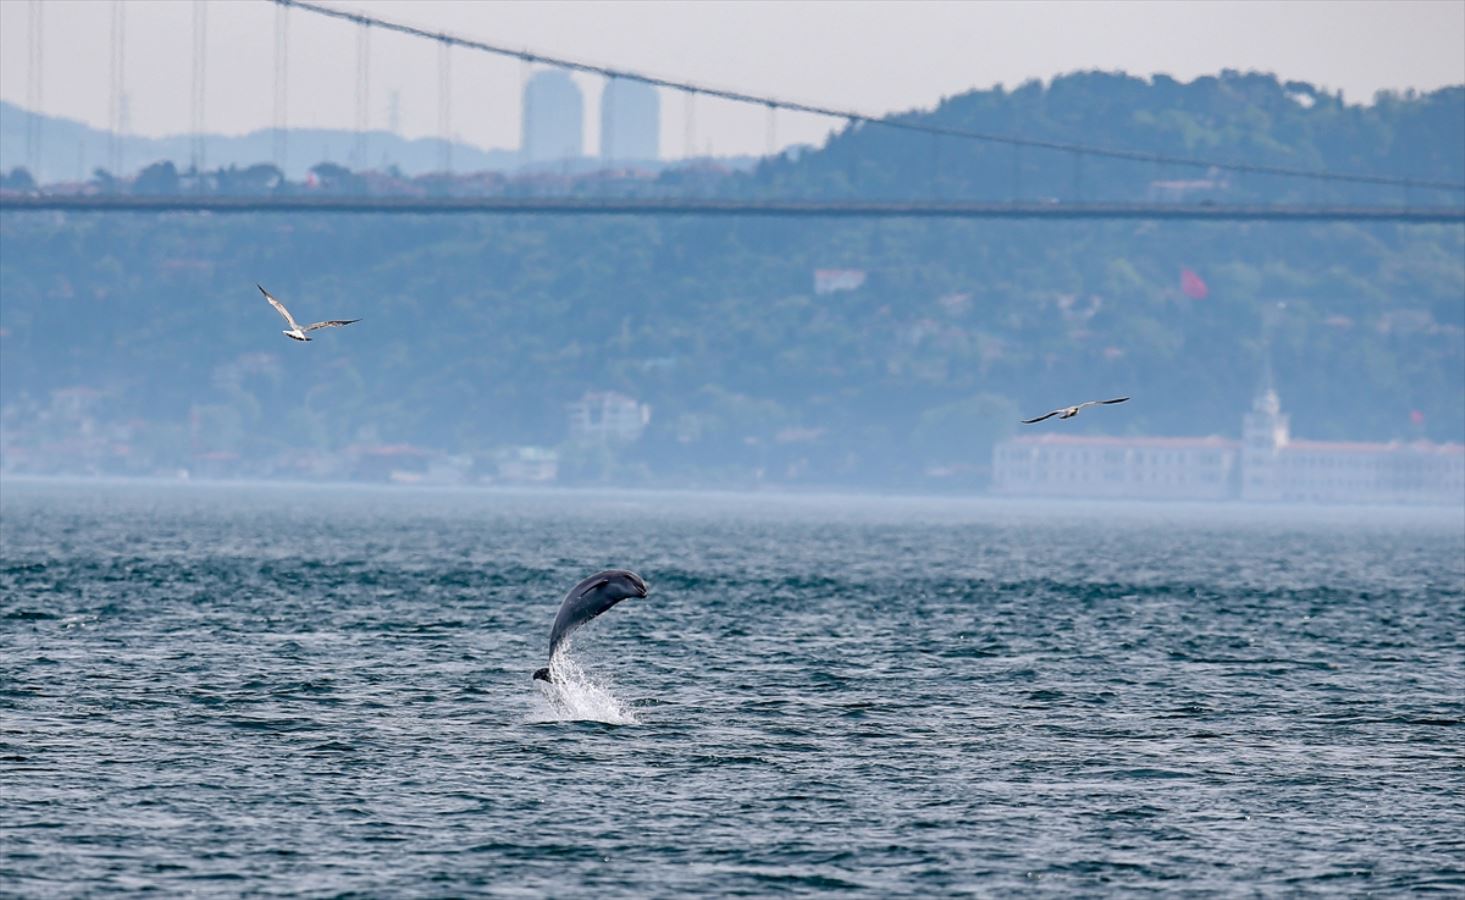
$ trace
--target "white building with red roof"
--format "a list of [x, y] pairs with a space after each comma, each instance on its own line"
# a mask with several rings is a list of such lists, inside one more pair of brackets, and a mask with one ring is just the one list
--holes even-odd
[[1244, 418], [1241, 441], [1217, 437], [1094, 437], [1058, 434], [1025, 435], [996, 445], [993, 460], [993, 493], [1010, 496], [1133, 499], [1203, 500], [1239, 499], [1264, 502], [1465, 505], [1465, 445], [1418, 442], [1362, 443], [1293, 440], [1275, 390], [1262, 391]]
[[1240, 497], [1245, 500], [1289, 502], [1465, 505], [1465, 444], [1438, 444], [1427, 441], [1375, 443], [1293, 440], [1275, 391], [1267, 390], [1258, 397], [1243, 423], [1242, 479]]

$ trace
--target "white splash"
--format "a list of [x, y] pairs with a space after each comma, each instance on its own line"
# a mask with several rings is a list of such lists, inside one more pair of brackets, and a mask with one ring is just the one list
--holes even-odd
[[528, 718], [533, 723], [568, 721], [593, 721], [614, 724], [640, 724], [630, 708], [610, 693], [609, 686], [598, 683], [588, 675], [564, 652], [559, 652], [550, 662], [551, 682], [535, 680], [534, 684], [541, 696], [539, 707]]

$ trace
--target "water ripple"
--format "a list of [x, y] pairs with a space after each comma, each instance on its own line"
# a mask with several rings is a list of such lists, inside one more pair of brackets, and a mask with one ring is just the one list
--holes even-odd
[[[1254, 516], [1243, 509], [1065, 508], [937, 501], [413, 492], [8, 484], [0, 498], [0, 872], [6, 893], [38, 896], [122, 893], [324, 896], [591, 895], [605, 897], [1006, 894], [1448, 892], [1465, 888], [1460, 752], [1465, 703], [1465, 540], [1456, 517], [1423, 521], [1402, 513]], [[531, 682], [559, 596], [589, 569], [632, 564], [654, 590], [584, 629], [555, 690]]]

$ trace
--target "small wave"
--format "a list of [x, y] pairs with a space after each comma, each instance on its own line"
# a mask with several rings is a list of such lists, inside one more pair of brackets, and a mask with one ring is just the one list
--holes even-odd
[[539, 692], [541, 701], [527, 721], [534, 723], [577, 721], [591, 721], [612, 724], [639, 724], [629, 705], [616, 698], [609, 690], [609, 686], [598, 683], [587, 674], [562, 651], [552, 659], [550, 665], [551, 683], [535, 680], [534, 685]]
[[5, 620], [20, 621], [37, 621], [54, 620], [60, 618], [60, 616], [41, 610], [27, 609], [23, 608], [7, 612], [3, 617]]

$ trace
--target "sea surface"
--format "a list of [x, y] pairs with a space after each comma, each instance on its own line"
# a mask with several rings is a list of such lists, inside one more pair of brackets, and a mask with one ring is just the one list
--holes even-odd
[[[1001, 503], [988, 500], [429, 490], [4, 481], [0, 491], [0, 894], [43, 898], [115, 894], [392, 897], [981, 896], [1106, 894], [1275, 895], [1465, 889], [1465, 512]], [[632, 567], [652, 584], [649, 599], [627, 601], [578, 632], [571, 659], [581, 675], [553, 688], [531, 682], [564, 590], [601, 567]]]

